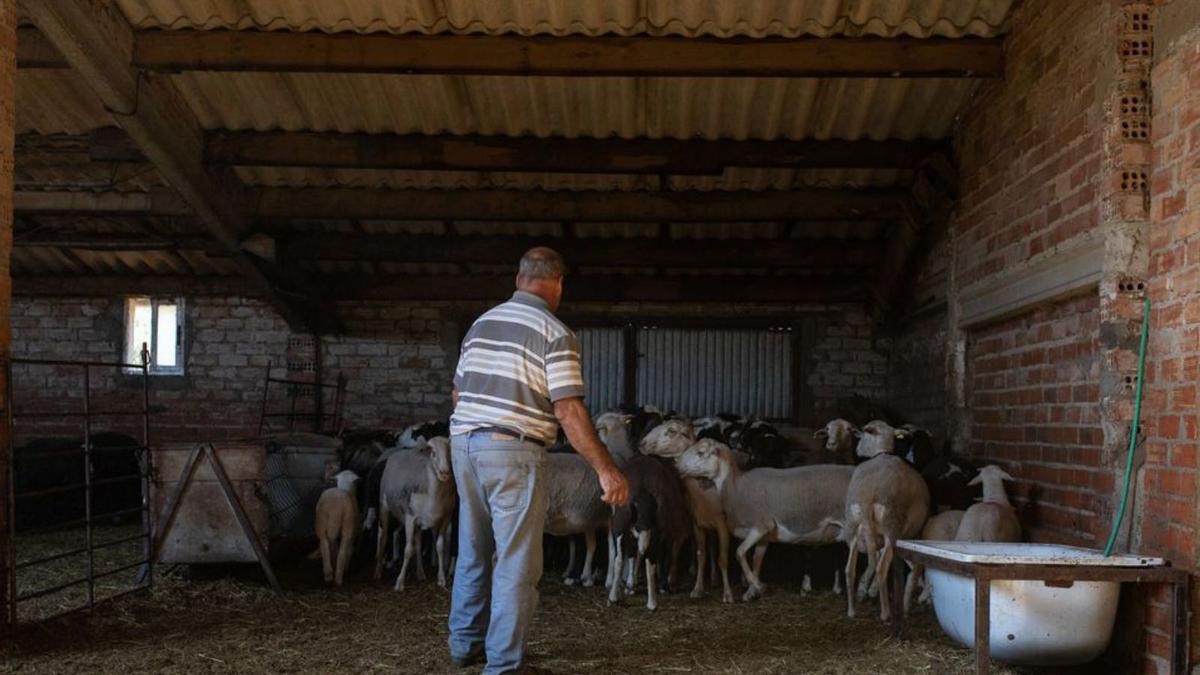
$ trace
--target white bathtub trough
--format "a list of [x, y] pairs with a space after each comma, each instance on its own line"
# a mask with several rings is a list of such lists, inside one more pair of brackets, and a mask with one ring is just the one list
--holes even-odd
[[[1037, 581], [993, 580], [990, 589], [990, 653], [993, 658], [1012, 664], [1050, 666], [1076, 665], [1092, 661], [1105, 650], [1111, 637], [1118, 603], [1120, 581], [1076, 581], [1067, 583]], [[1103, 556], [1101, 551], [1049, 544], [900, 541], [898, 547], [959, 563], [986, 565], [1008, 565], [1153, 567], [1164, 565], [1163, 559], [1129, 555]], [[973, 649], [975, 635], [974, 580], [970, 577], [930, 567], [925, 570], [936, 615], [944, 631], [962, 645]]]

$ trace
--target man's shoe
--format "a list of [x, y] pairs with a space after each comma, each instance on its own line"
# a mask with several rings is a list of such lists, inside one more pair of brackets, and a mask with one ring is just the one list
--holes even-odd
[[451, 660], [456, 667], [461, 668], [465, 668], [480, 664], [484, 662], [484, 650], [480, 648], [470, 652], [466, 655], [462, 657], [451, 656]]

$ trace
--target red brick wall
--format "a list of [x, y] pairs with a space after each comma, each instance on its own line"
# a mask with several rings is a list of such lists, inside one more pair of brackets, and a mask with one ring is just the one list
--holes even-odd
[[[1186, 16], [1187, 4], [1176, 2], [1174, 8], [1185, 11], [1183, 18], [1163, 13], [1158, 21], [1179, 34], [1173, 42], [1160, 41], [1151, 80], [1154, 94], [1152, 199], [1151, 203], [1149, 292], [1153, 303], [1142, 418], [1145, 422], [1145, 464], [1136, 483], [1141, 506], [1135, 516], [1135, 540], [1140, 551], [1167, 557], [1177, 564], [1195, 570], [1198, 554], [1196, 533], [1200, 446], [1200, 407], [1196, 406], [1200, 377], [1200, 143], [1200, 10]], [[1167, 595], [1155, 595], [1147, 612], [1148, 672], [1166, 672]], [[1193, 661], [1200, 645], [1200, 634], [1193, 632]], [[1191, 19], [1181, 27], [1182, 18]]]
[[1108, 523], [1097, 520], [1096, 495], [1106, 495], [1112, 488], [1112, 472], [1100, 464], [1103, 439], [1099, 423], [1099, 391], [1098, 297], [1090, 294], [983, 328], [972, 335], [968, 373], [968, 395], [971, 402], [970, 453], [983, 462], [1000, 464], [1020, 481], [1020, 490], [1014, 490], [1013, 501], [1019, 508], [1032, 497], [1034, 503], [1023, 511], [1023, 524], [1029, 539], [1092, 546], [1106, 534]]
[[[953, 222], [955, 282], [960, 290], [1018, 268], [1098, 230], [1105, 117], [1101, 101], [1108, 91], [1098, 89], [1114, 67], [1113, 46], [1106, 39], [1113, 6], [1091, 0], [1073, 0], [1050, 3], [1024, 3], [1015, 11], [1006, 45], [1005, 80], [986, 83], [966, 111], [956, 141], [960, 175], [960, 198]], [[1069, 301], [996, 324], [970, 330], [967, 335], [964, 427], [971, 455], [1003, 464], [1018, 481], [1018, 501], [1033, 491], [1037, 507], [1029, 512], [1028, 533], [1036, 539], [1080, 543], [1094, 543], [1099, 526], [1092, 492], [1103, 493], [1106, 479], [1100, 464], [1098, 337], [1098, 294]]]

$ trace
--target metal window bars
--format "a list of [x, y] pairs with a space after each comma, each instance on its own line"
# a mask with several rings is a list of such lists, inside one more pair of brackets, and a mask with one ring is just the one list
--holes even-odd
[[[8, 604], [5, 609], [10, 623], [47, 620], [152, 586], [152, 533], [149, 374], [149, 355], [143, 346], [142, 363], [40, 359], [8, 359], [4, 364], [8, 384], [4, 410], [9, 424], [7, 465], [8, 541]], [[48, 368], [61, 383], [63, 372], [78, 376], [79, 395], [56, 396], [55, 401], [79, 401], [79, 409], [43, 410], [19, 410], [14, 402], [28, 399], [18, 393], [14, 370], [30, 372]], [[140, 385], [128, 389], [141, 403], [125, 411], [108, 403], [101, 411], [93, 405], [93, 374], [110, 372], [114, 382], [140, 378]], [[69, 442], [50, 441], [50, 448], [32, 445], [18, 449], [15, 439], [36, 434], [48, 424], [57, 430], [73, 426], [77, 421], [83, 437], [76, 448]], [[126, 429], [138, 428], [123, 442], [117, 434], [96, 434], [99, 420], [123, 421]], [[104, 526], [140, 514], [136, 529]], [[127, 583], [112, 582], [111, 577], [136, 569]], [[140, 484], [140, 499], [127, 485], [134, 480]], [[101, 435], [111, 441], [100, 448], [94, 442]], [[117, 504], [96, 504], [97, 494]], [[83, 575], [78, 575], [78, 560], [83, 557]], [[82, 546], [76, 543], [82, 527]], [[97, 465], [106, 470], [97, 476]], [[71, 469], [74, 458], [81, 462]]]

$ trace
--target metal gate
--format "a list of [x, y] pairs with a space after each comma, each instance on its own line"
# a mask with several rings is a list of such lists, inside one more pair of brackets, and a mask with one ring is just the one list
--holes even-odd
[[[150, 429], [149, 382], [146, 356], [141, 364], [86, 361], [15, 359], [7, 362], [8, 390], [6, 409], [10, 426], [8, 486], [9, 538], [8, 618], [13, 623], [45, 620], [146, 588], [152, 584], [149, 439]], [[16, 390], [34, 389], [39, 384], [65, 393], [39, 400], [38, 409], [21, 402], [31, 399]], [[95, 391], [97, 384], [111, 386], [96, 406]], [[59, 436], [36, 438], [51, 432]]]

